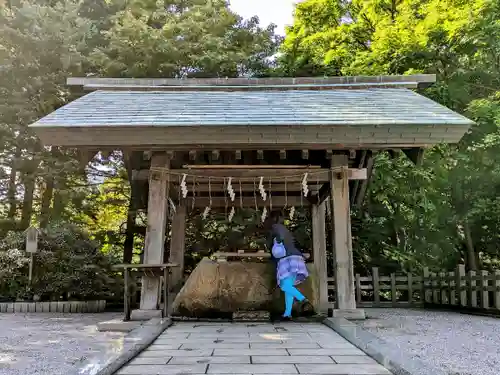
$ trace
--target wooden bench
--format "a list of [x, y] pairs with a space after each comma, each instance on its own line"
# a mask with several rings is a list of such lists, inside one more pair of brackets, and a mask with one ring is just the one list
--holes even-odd
[[179, 264], [171, 263], [167, 263], [163, 264], [120, 264], [113, 267], [115, 269], [123, 270], [124, 282], [124, 305], [125, 321], [129, 321], [131, 313], [130, 294], [130, 288], [129, 290], [131, 276], [135, 274], [153, 276], [163, 277], [163, 287], [162, 289], [164, 302], [163, 311], [163, 315], [164, 317], [168, 316], [168, 284], [169, 276], [173, 267], [179, 267]]

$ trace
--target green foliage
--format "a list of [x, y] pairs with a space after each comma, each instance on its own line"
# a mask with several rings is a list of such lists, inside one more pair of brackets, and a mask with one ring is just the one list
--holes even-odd
[[499, 257], [497, 230], [500, 218], [497, 198], [500, 185], [497, 163], [499, 131], [498, 91], [500, 91], [499, 36], [500, 0], [396, 0], [355, 0], [347, 2], [338, 0], [306, 0], [297, 5], [293, 26], [289, 28], [281, 48], [280, 69], [286, 75], [352, 75], [437, 73], [438, 83], [423, 93], [433, 99], [474, 119], [478, 123], [457, 147], [440, 146], [428, 151], [423, 166], [415, 167], [403, 156], [391, 160], [385, 153], [377, 156], [375, 170], [365, 204], [353, 219], [353, 235], [357, 268], [363, 273], [373, 265], [385, 268], [386, 272], [428, 266], [437, 269], [452, 269], [457, 262], [465, 261], [470, 268], [495, 266]]
[[121, 280], [111, 266], [117, 263], [117, 259], [99, 251], [100, 245], [89, 238], [87, 234], [78, 228], [67, 224], [56, 225], [50, 227], [39, 236], [39, 252], [34, 255], [33, 279], [30, 286], [28, 280], [28, 273], [29, 255], [24, 252], [25, 242], [23, 233], [17, 232], [10, 232], [0, 244], [0, 297], [4, 299], [18, 299], [29, 298], [36, 294], [43, 301], [52, 301], [62, 299], [70, 299], [85, 300], [119, 298], [121, 289]]
[[128, 3], [127, 7], [113, 16], [111, 28], [104, 32], [106, 39], [106, 45], [96, 50], [92, 56], [99, 73], [116, 77], [205, 77], [235, 77], [243, 75], [265, 75], [270, 63], [266, 58], [273, 55], [279, 38], [274, 35], [274, 24], [264, 29], [260, 27], [256, 18], [244, 21], [229, 9], [227, 2], [223, 0], [202, 1], [198, 0], [181, 1], [175, 0], [159, 2], [152, 0], [136, 0]]

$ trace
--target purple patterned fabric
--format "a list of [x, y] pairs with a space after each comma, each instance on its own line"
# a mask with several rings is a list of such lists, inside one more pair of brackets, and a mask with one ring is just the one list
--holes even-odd
[[283, 258], [278, 261], [277, 274], [278, 285], [282, 279], [292, 276], [296, 277], [295, 285], [297, 285], [304, 281], [308, 276], [308, 271], [303, 257], [298, 255], [293, 255]]

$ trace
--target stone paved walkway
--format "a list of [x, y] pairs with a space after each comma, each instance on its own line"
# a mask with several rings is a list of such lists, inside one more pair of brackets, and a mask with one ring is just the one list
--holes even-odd
[[390, 375], [389, 371], [384, 368], [329, 328], [319, 323], [306, 324], [292, 323], [277, 324], [257, 323], [253, 324], [237, 323], [176, 323], [162, 334], [151, 346], [118, 372], [119, 375], [228, 374], [292, 374], [365, 375]]

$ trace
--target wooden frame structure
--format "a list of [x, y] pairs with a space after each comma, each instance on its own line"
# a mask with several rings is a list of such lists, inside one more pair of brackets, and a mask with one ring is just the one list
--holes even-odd
[[[434, 75], [411, 76], [242, 79], [129, 79], [69, 78], [68, 83], [90, 93], [31, 125], [45, 144], [79, 148], [84, 164], [98, 152], [123, 151], [131, 183], [146, 187], [147, 195], [138, 200], [141, 209], [147, 204], [147, 224], [144, 263], [163, 264], [165, 233], [171, 200], [175, 205], [169, 262], [181, 265], [171, 275], [171, 286], [180, 283], [183, 271], [186, 206], [225, 209], [232, 206], [278, 208], [303, 205], [312, 209], [313, 255], [317, 276], [321, 311], [328, 309], [327, 252], [332, 251], [334, 262], [336, 302], [333, 315], [363, 319], [364, 311], [356, 308], [350, 217], [351, 206], [360, 206], [365, 195], [377, 152], [401, 150], [416, 163], [421, 161], [423, 149], [436, 144], [457, 142], [471, 125], [471, 121], [411, 91], [433, 84]], [[159, 277], [144, 277], [141, 296], [141, 310], [158, 309]], [[332, 250], [326, 247], [325, 219], [327, 198], [331, 204]], [[255, 199], [255, 181], [263, 181], [270, 193], [267, 199]], [[233, 179], [236, 201], [228, 200], [227, 188], [228, 178]], [[307, 173], [308, 195], [304, 194], [303, 181]]]
[[162, 312], [163, 317], [167, 317], [169, 309], [169, 280], [173, 269], [178, 268], [180, 264], [167, 263], [163, 264], [123, 264], [115, 266], [114, 268], [123, 270], [124, 284], [124, 321], [131, 321], [131, 300], [130, 286], [132, 282], [131, 278], [134, 272], [145, 276], [143, 277], [163, 278], [159, 280], [164, 284], [159, 289], [161, 292], [164, 302]]

